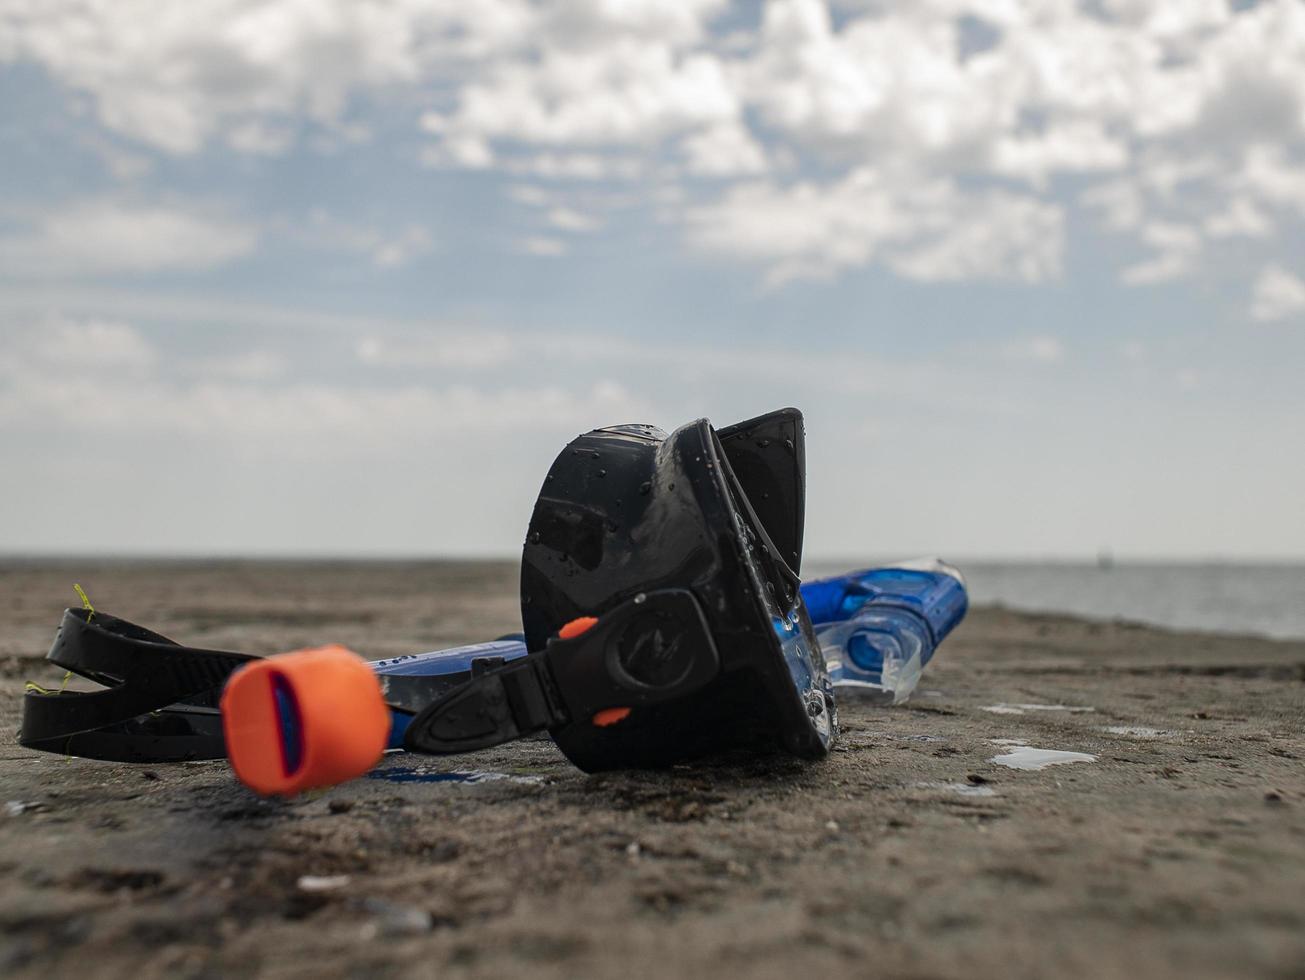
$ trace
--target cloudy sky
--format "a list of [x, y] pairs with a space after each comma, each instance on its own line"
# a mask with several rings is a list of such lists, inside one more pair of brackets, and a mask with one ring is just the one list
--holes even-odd
[[791, 403], [808, 414], [809, 553], [855, 560], [930, 552], [963, 556], [1305, 557], [1305, 3], [1300, 0], [938, 0], [727, 4], [718, 0], [265, 0], [0, 0], [0, 551], [509, 555], [517, 549], [543, 472], [568, 438], [594, 425], [643, 420], [669, 427], [705, 414], [722, 424]]

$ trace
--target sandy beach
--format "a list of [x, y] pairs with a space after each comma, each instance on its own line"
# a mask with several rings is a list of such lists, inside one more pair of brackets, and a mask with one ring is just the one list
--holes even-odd
[[816, 765], [775, 757], [713, 760], [663, 771], [585, 776], [542, 738], [454, 760], [390, 755], [372, 777], [289, 801], [261, 801], [238, 785], [224, 762], [137, 767], [61, 758], [20, 749], [14, 741], [24, 680], [57, 685], [61, 673], [40, 662], [76, 580], [99, 608], [197, 645], [267, 653], [335, 640], [372, 659], [490, 637], [519, 628], [514, 565], [465, 563], [9, 562], [0, 567], [0, 665], [3, 669], [0, 846], [0, 971], [9, 976], [180, 977], [218, 976], [687, 977], [1275, 977], [1305, 976], [1305, 645], [976, 608], [928, 669], [916, 698], [900, 708], [841, 703], [842, 736], [832, 757]]

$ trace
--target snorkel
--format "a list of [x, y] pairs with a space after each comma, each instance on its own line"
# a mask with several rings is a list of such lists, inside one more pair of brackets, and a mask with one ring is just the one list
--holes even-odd
[[965, 593], [959, 575], [946, 566], [870, 570], [799, 585], [805, 493], [802, 414], [786, 409], [718, 430], [702, 419], [667, 434], [651, 426], [617, 426], [580, 435], [557, 456], [542, 485], [526, 532], [521, 571], [522, 634], [482, 644], [367, 663], [340, 646], [269, 657], [189, 648], [112, 615], [68, 610], [47, 659], [105, 686], [101, 691], [28, 692], [20, 742], [27, 747], [92, 758], [146, 762], [229, 757], [240, 779], [260, 793], [287, 795], [361, 775], [389, 748], [442, 755], [467, 752], [545, 730], [574, 764], [584, 770], [661, 766], [737, 747], [820, 759], [838, 736], [834, 688], [854, 686], [903, 700], [937, 645], [965, 612]]

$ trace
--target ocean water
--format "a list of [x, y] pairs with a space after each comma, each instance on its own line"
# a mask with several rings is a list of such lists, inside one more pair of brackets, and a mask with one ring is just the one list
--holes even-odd
[[[1120, 562], [1106, 568], [1095, 564], [955, 561], [965, 576], [972, 604], [1000, 604], [1018, 610], [1066, 613], [1099, 620], [1123, 619], [1178, 629], [1261, 635], [1279, 638], [1305, 639], [1305, 564], [1173, 564]], [[812, 563], [805, 574], [831, 574], [844, 569], [828, 562]]]

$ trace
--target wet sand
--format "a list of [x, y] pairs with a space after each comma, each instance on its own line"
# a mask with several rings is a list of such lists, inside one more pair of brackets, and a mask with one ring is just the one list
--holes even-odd
[[[809, 765], [781, 758], [723, 760], [652, 772], [584, 776], [542, 738], [454, 760], [390, 755], [373, 777], [287, 802], [260, 800], [239, 787], [224, 762], [138, 767], [64, 759], [20, 749], [14, 740], [24, 679], [58, 685], [61, 674], [39, 661], [78, 580], [98, 607], [191, 643], [263, 653], [338, 640], [372, 659], [488, 637], [516, 629], [515, 567], [495, 564], [20, 563], [0, 564], [0, 787], [0, 971], [10, 976], [181, 977], [199, 976], [684, 977], [1169, 977], [1305, 977], [1305, 644], [1191, 634], [979, 608], [930, 664], [916, 699], [896, 709], [841, 703], [842, 738], [829, 761]], [[1002, 766], [1047, 760], [1033, 749], [1086, 756], [1038, 770]], [[449, 779], [455, 769], [509, 778]]]

